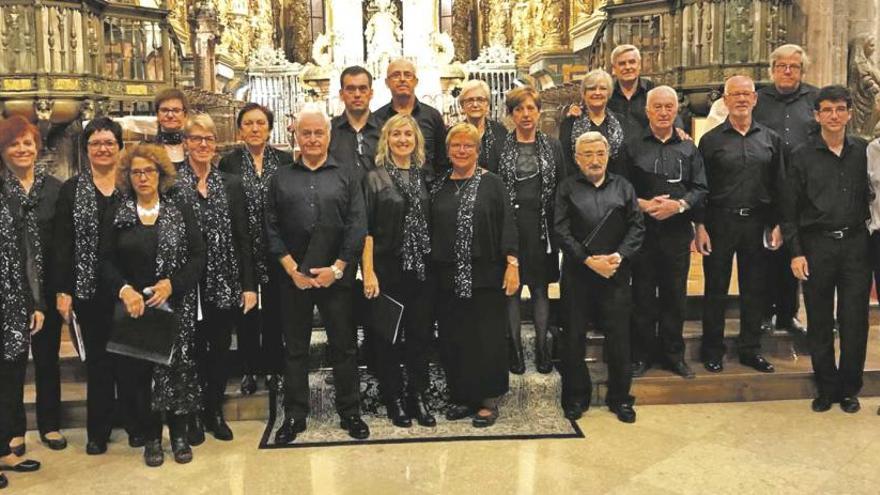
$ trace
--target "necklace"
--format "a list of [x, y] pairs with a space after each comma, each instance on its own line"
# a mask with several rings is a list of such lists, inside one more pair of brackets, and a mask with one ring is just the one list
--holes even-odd
[[139, 205], [138, 203], [137, 208], [137, 212], [139, 216], [152, 217], [158, 215], [160, 208], [160, 203], [158, 200], [153, 207], [149, 208], [145, 208]]

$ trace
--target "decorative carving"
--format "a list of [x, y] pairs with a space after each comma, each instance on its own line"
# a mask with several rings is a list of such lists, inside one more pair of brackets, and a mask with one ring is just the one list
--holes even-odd
[[489, 22], [489, 46], [495, 45], [506, 46], [510, 43], [508, 32], [509, 33], [510, 28], [509, 24], [510, 20], [510, 4], [509, 0], [494, 0], [491, 2]]
[[402, 48], [403, 34], [396, 6], [389, 0], [374, 0], [368, 10], [374, 10], [366, 25], [365, 32], [365, 37], [367, 45], [367, 64], [373, 64], [377, 63], [382, 66], [387, 65], [389, 60], [402, 56]]
[[331, 36], [325, 33], [322, 33], [315, 39], [312, 47], [311, 54], [312, 60], [319, 66], [325, 67], [331, 65], [333, 61], [333, 42]]
[[550, 49], [558, 49], [562, 47], [563, 43], [563, 34], [562, 30], [563, 22], [563, 7], [562, 0], [551, 0], [538, 3], [546, 4], [541, 22], [542, 28], [541, 32], [545, 33], [544, 36], [543, 47]]
[[480, 47], [483, 47], [491, 44], [491, 38], [492, 24], [495, 20], [492, 10], [498, 0], [482, 0], [478, 2], [479, 10]]
[[453, 13], [452, 26], [452, 39], [455, 49], [455, 53], [457, 60], [469, 60], [471, 57], [471, 0], [453, 0], [452, 15]]
[[434, 58], [440, 65], [447, 65], [451, 63], [455, 57], [457, 51], [453, 41], [447, 33], [441, 33], [435, 32], [431, 34], [430, 42], [434, 54]]
[[216, 48], [223, 31], [223, 26], [220, 22], [218, 13], [213, 4], [208, 0], [202, 0], [194, 7], [194, 16], [191, 20], [191, 29], [194, 34], [193, 47], [196, 82], [196, 86], [213, 92], [216, 88], [216, 81], [214, 75], [216, 63]]
[[288, 16], [285, 25], [289, 27], [290, 33], [292, 33], [288, 39], [287, 50], [288, 55], [296, 62], [304, 64], [310, 60], [312, 41], [310, 34], [311, 30], [309, 23], [309, 7], [306, 0], [288, 0]]
[[37, 100], [34, 104], [36, 114], [39, 121], [48, 121], [51, 116], [54, 104], [54, 100], [43, 98]]
[[849, 67], [848, 82], [853, 98], [853, 117], [851, 124], [853, 131], [857, 134], [868, 139], [872, 138], [878, 130], [880, 113], [880, 69], [873, 59], [876, 47], [876, 41], [873, 35], [862, 34], [851, 39], [849, 51]]
[[80, 115], [82, 120], [91, 120], [95, 118], [96, 112], [96, 105], [94, 100], [91, 99], [87, 99], [82, 102], [80, 111]]
[[527, 0], [518, 0], [512, 10], [511, 19], [513, 38], [513, 47], [519, 58], [525, 58], [532, 42], [532, 20], [531, 3]]

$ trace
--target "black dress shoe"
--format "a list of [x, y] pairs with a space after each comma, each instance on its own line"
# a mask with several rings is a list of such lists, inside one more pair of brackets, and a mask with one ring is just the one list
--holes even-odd
[[275, 444], [285, 445], [290, 443], [295, 440], [298, 434], [306, 430], [307, 423], [305, 418], [300, 419], [286, 418], [285, 419], [282, 425], [277, 431], [275, 437]]
[[651, 366], [645, 361], [634, 361], [632, 365], [631, 371], [632, 377], [640, 377], [644, 375]]
[[752, 356], [741, 356], [739, 360], [741, 364], [748, 366], [760, 372], [767, 373], [773, 373], [775, 370], [774, 366], [759, 354]]
[[340, 428], [347, 431], [350, 437], [360, 440], [368, 438], [370, 434], [368, 426], [360, 417], [356, 415], [340, 419]]
[[636, 420], [636, 412], [631, 404], [621, 404], [617, 405], [610, 405], [609, 410], [617, 416], [618, 420], [625, 423], [634, 423]]
[[187, 443], [192, 446], [197, 446], [202, 444], [205, 440], [205, 427], [200, 413], [191, 413], [188, 417], [186, 425], [186, 435]]
[[193, 451], [185, 436], [171, 437], [171, 448], [175, 462], [179, 464], [186, 464], [192, 461], [193, 457]]
[[0, 473], [0, 489], [3, 489], [7, 487], [9, 483], [8, 484], [8, 480], [4, 474]]
[[723, 371], [723, 362], [720, 360], [708, 360], [703, 363], [704, 368], [708, 371], [712, 373], [719, 373]]
[[234, 437], [231, 429], [225, 421], [222, 413], [217, 413], [206, 416], [204, 426], [205, 424], [205, 430], [212, 433], [215, 439], [223, 441], [231, 441]]
[[41, 463], [34, 460], [26, 459], [13, 466], [4, 465], [0, 466], [0, 471], [10, 471], [23, 473], [26, 472], [34, 472], [40, 469]]
[[773, 327], [773, 322], [772, 318], [767, 318], [762, 320], [760, 328], [761, 328], [761, 331], [767, 333], [772, 331]]
[[256, 375], [251, 375], [247, 374], [242, 377], [241, 385], [240, 388], [241, 394], [247, 396], [252, 395], [256, 392], [257, 388], [257, 379]]
[[454, 404], [447, 409], [445, 413], [445, 419], [449, 421], [455, 421], [467, 418], [474, 415], [476, 411], [473, 407], [466, 405]]
[[436, 427], [436, 419], [431, 412], [427, 405], [427, 402], [421, 394], [410, 394], [407, 399], [407, 411], [410, 417], [415, 418], [417, 422], [420, 426], [431, 427]]
[[692, 379], [696, 376], [694, 372], [686, 362], [682, 360], [674, 363], [669, 367], [672, 372], [686, 379]]
[[851, 397], [843, 397], [840, 402], [840, 407], [844, 412], [852, 414], [858, 412], [860, 409], [860, 403], [857, 397], [849, 396]]
[[478, 413], [474, 415], [472, 422], [472, 426], [476, 428], [484, 428], [489, 427], [494, 425], [497, 420], [499, 416], [499, 412], [497, 408], [488, 409], [491, 413], [488, 415], [482, 415]]
[[145, 446], [145, 439], [142, 435], [136, 434], [129, 434], [128, 439], [128, 443], [131, 448], [139, 448]]
[[[267, 390], [273, 390], [279, 393], [282, 389], [284, 384], [284, 380], [282, 375], [277, 374], [267, 375], [265, 383]], [[329, 375], [332, 379], [332, 374]]]
[[412, 422], [406, 412], [405, 406], [402, 398], [398, 398], [391, 401], [389, 401], [385, 404], [387, 416], [395, 427], [408, 428], [412, 426]]
[[153, 440], [145, 441], [144, 446], [144, 458], [145, 464], [149, 467], [156, 467], [161, 466], [164, 462], [164, 453], [162, 448], [161, 439], [157, 439]]
[[14, 447], [9, 447], [11, 453], [19, 457], [24, 456], [26, 452], [26, 443], [23, 443], [18, 446]]
[[563, 407], [564, 415], [566, 419], [575, 421], [581, 418], [583, 413], [587, 408], [580, 404], [571, 404]]
[[60, 439], [49, 439], [44, 435], [40, 433], [40, 439], [42, 443], [52, 450], [58, 451], [63, 450], [67, 447], [68, 443], [66, 438], [62, 435]]
[[87, 455], [100, 455], [106, 453], [107, 449], [107, 441], [88, 440], [86, 447], [86, 451]]
[[822, 396], [820, 396], [813, 399], [811, 403], [811, 407], [812, 411], [818, 413], [825, 412], [831, 409], [832, 405], [832, 399]]
[[526, 369], [524, 357], [523, 353], [521, 348], [519, 349], [512, 349], [510, 355], [510, 362], [509, 369], [510, 373], [518, 375], [524, 374]]

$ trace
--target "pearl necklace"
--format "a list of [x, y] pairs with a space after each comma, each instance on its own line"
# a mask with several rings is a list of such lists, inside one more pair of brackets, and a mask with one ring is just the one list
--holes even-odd
[[137, 212], [139, 216], [143, 216], [150, 217], [158, 215], [160, 208], [160, 203], [158, 200], [153, 207], [149, 208], [145, 208], [137, 204]]

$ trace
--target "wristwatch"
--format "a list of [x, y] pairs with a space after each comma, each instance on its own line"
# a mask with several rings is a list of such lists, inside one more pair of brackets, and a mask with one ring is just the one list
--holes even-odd
[[683, 200], [679, 200], [679, 208], [678, 213], [680, 214], [685, 212], [688, 208], [688, 203]]
[[339, 280], [343, 277], [344, 271], [337, 268], [334, 263], [334, 265], [329, 266], [334, 276], [335, 280]]

